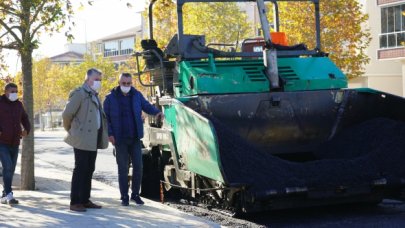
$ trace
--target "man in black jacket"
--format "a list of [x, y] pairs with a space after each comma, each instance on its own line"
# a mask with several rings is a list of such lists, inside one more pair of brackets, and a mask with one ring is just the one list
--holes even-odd
[[[20, 141], [21, 137], [27, 136], [30, 130], [30, 124], [27, 113], [25, 111], [22, 103], [18, 99], [18, 89], [17, 85], [13, 83], [10, 83], [5, 86], [5, 93], [0, 98], [0, 158], [3, 169], [3, 186], [4, 184], [3, 196], [1, 199], [1, 203], [6, 204], [18, 204], [18, 200], [14, 198], [12, 190], [12, 182], [17, 161]], [[20, 128], [22, 124], [24, 129]]]

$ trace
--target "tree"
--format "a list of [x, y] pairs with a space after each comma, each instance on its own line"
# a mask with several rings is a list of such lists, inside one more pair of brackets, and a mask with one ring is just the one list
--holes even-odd
[[[48, 112], [49, 112], [52, 123], [52, 111], [56, 109], [62, 109], [66, 103], [66, 94], [62, 94], [59, 89], [57, 82], [60, 77], [66, 77], [62, 74], [63, 72], [63, 67], [57, 64], [53, 64], [48, 58], [44, 58], [33, 62], [33, 87], [34, 109], [34, 114], [39, 115], [41, 126], [41, 128], [43, 131], [45, 126], [42, 122], [42, 114]], [[53, 126], [51, 124], [51, 129]]]
[[[0, 48], [16, 50], [21, 58], [23, 81], [23, 102], [31, 123], [33, 130], [33, 92], [32, 69], [32, 56], [33, 50], [37, 48], [40, 44], [38, 38], [41, 32], [53, 33], [60, 30], [65, 24], [69, 23], [69, 15], [73, 14], [72, 7], [69, 0], [0, 0], [0, 24], [1, 28], [0, 39]], [[34, 131], [26, 137], [24, 137], [22, 145], [21, 168], [21, 189], [35, 190], [34, 167]], [[68, 32], [66, 34], [68, 38], [73, 38]]]
[[[50, 97], [49, 94], [54, 88], [50, 88], [48, 77], [48, 73], [51, 67], [51, 63], [49, 59], [42, 59], [33, 63], [33, 90], [34, 112], [40, 115], [40, 119], [47, 108], [47, 106]], [[41, 119], [41, 130], [44, 126]]]
[[1, 90], [0, 94], [4, 93], [3, 92], [2, 90], [3, 90], [6, 84], [13, 81], [11, 77], [8, 75], [6, 76], [0, 76], [0, 92]]
[[241, 11], [236, 3], [198, 3], [194, 4], [186, 4], [183, 8], [184, 14], [184, 34], [204, 34], [206, 37], [207, 43], [219, 43], [234, 44], [235, 42], [239, 42], [246, 38], [252, 37], [255, 34], [252, 34], [251, 24], [247, 20], [247, 14]]
[[[360, 4], [358, 0], [329, 0], [327, 1], [320, 1], [321, 23], [321, 41], [323, 51], [330, 53], [330, 57], [343, 72], [350, 78], [361, 76], [364, 72], [364, 65], [369, 62], [369, 58], [364, 51], [368, 46], [371, 40], [369, 30], [365, 29], [363, 25], [368, 19], [368, 15], [362, 13]], [[280, 13], [280, 30], [286, 32], [290, 44], [304, 43], [311, 47], [315, 47], [315, 30], [314, 9], [313, 4], [302, 2], [285, 2], [279, 3]]]
[[[153, 29], [154, 37], [157, 42], [159, 47], [164, 47], [169, 41], [172, 37], [177, 31], [177, 23], [176, 4], [171, 0], [159, 0], [154, 4], [153, 11], [154, 27]], [[144, 13], [145, 21], [147, 21], [148, 13], [148, 8], [146, 8]]]
[[[251, 29], [248, 27], [253, 26], [247, 21], [247, 17], [246, 13], [242, 12], [236, 3], [186, 3], [183, 7], [184, 34], [197, 34], [206, 35], [206, 43], [233, 43], [254, 35], [250, 33]], [[161, 0], [156, 2], [153, 9], [154, 27], [154, 36], [160, 47], [164, 47], [177, 31], [177, 21], [176, 4], [171, 0]]]

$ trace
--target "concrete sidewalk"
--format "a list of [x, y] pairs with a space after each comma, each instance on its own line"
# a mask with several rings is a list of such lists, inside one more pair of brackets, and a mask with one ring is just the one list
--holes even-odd
[[[23, 191], [19, 190], [20, 177], [19, 173], [20, 167], [16, 167], [16, 174], [13, 182], [14, 186], [14, 194], [21, 204], [13, 206], [0, 204], [0, 227], [112, 227], [220, 227], [218, 224], [190, 215], [184, 213], [160, 203], [144, 199], [146, 205], [138, 206], [131, 202], [129, 207], [120, 206], [119, 193], [118, 189], [93, 179], [92, 196], [92, 201], [102, 205], [103, 209], [91, 209], [83, 213], [69, 211], [71, 171], [63, 170], [53, 165], [38, 159], [35, 159], [35, 171], [37, 191]], [[2, 177], [0, 181], [2, 185]]]

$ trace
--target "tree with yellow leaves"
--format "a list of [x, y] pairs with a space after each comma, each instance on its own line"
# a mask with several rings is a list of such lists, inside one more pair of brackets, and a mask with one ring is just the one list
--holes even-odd
[[[218, 43], [233, 44], [246, 38], [253, 36], [251, 27], [252, 23], [248, 22], [246, 13], [241, 10], [236, 3], [232, 2], [224, 3], [215, 2], [211, 3], [195, 3], [185, 4], [183, 7], [184, 19], [184, 34], [206, 35], [206, 43]], [[176, 4], [171, 0], [158, 0], [155, 4], [153, 8], [154, 37], [157, 42], [159, 47], [164, 47], [177, 31], [177, 23]], [[148, 15], [144, 14], [145, 18]]]
[[[321, 38], [322, 50], [330, 54], [329, 56], [342, 71], [350, 78], [361, 76], [364, 70], [364, 65], [369, 62], [369, 58], [366, 54], [365, 50], [368, 46], [371, 39], [369, 31], [365, 28], [364, 24], [369, 16], [361, 11], [361, 4], [356, 0], [329, 0], [327, 1], [320, 1], [321, 25]], [[280, 30], [286, 33], [290, 44], [305, 43], [310, 48], [314, 48], [316, 43], [315, 30], [314, 5], [309, 2], [279, 2], [280, 18]]]
[[[49, 59], [42, 59], [33, 63], [33, 83], [34, 109], [34, 113], [37, 113], [41, 117], [43, 113], [45, 113], [48, 108], [47, 108], [51, 98], [49, 93], [53, 90], [53, 86], [54, 85], [50, 84], [49, 75], [49, 71], [51, 67], [51, 63]], [[41, 129], [43, 130], [44, 125], [41, 122]]]

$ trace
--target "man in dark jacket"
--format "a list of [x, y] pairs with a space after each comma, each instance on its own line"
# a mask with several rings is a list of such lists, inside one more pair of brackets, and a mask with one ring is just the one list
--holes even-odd
[[109, 141], [115, 146], [116, 152], [116, 158], [118, 166], [119, 183], [122, 205], [129, 206], [128, 183], [128, 164], [130, 156], [133, 165], [132, 184], [132, 190], [131, 199], [139, 205], [145, 204], [139, 196], [142, 177], [142, 159], [141, 144], [140, 140], [143, 136], [143, 131], [142, 110], [148, 114], [155, 115], [163, 119], [164, 114], [148, 102], [139, 91], [132, 87], [132, 76], [128, 73], [122, 73], [119, 79], [119, 85], [108, 94], [104, 102], [104, 111], [107, 117]]
[[[13, 83], [10, 83], [5, 86], [5, 93], [0, 98], [0, 158], [3, 169], [3, 182], [4, 186], [3, 195], [1, 199], [1, 203], [6, 204], [18, 204], [18, 200], [13, 197], [12, 186], [12, 182], [17, 161], [20, 141], [21, 137], [27, 136], [30, 130], [30, 124], [27, 113], [25, 111], [22, 104], [18, 99], [18, 90], [17, 85]], [[24, 129], [20, 128], [22, 123]]]

